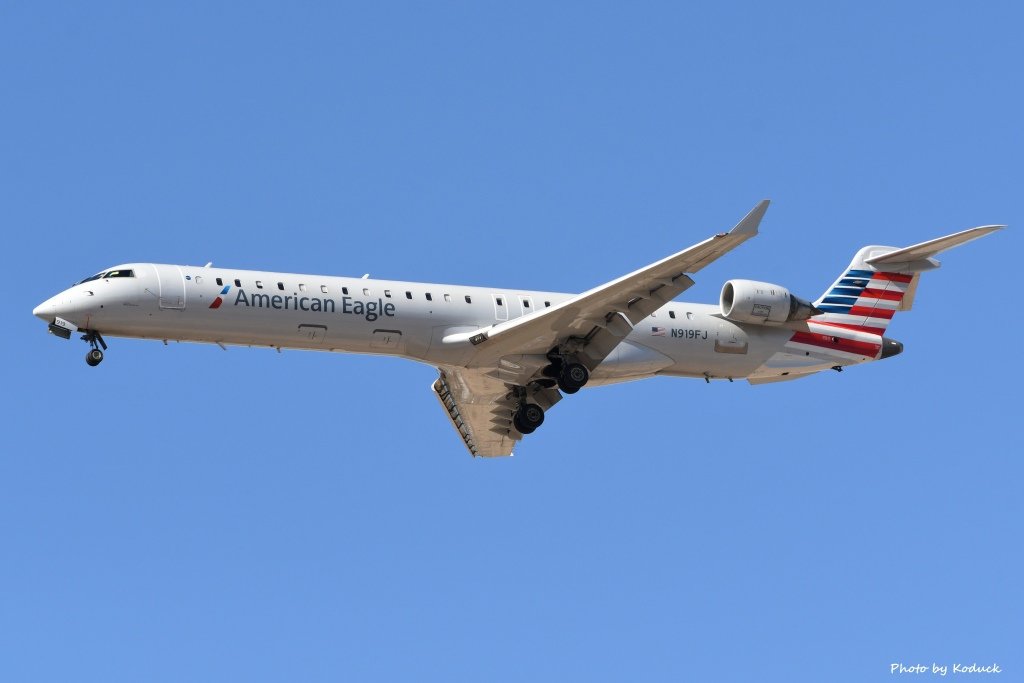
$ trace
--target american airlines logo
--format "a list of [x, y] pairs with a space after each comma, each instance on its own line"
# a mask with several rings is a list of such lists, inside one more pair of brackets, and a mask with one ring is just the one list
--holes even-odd
[[[334, 299], [306, 296], [252, 293], [248, 294], [240, 287], [233, 302], [234, 306], [313, 312], [336, 313], [339, 307]], [[364, 301], [345, 296], [340, 299], [340, 314], [362, 316], [367, 322], [372, 322], [381, 317], [394, 317], [396, 312], [395, 304], [378, 299], [374, 301]], [[215, 309], [223, 304], [223, 297], [231, 289], [228, 284], [208, 308]]]
[[220, 293], [210, 305], [209, 308], [216, 309], [220, 307], [223, 302], [223, 296], [227, 294], [230, 289], [231, 285], [225, 285]]

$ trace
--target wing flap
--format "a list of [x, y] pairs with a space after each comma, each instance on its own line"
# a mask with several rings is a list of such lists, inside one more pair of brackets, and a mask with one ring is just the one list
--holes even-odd
[[[488, 457], [511, 456], [516, 442], [523, 436], [511, 426], [511, 420], [501, 414], [511, 412], [511, 406], [506, 406], [503, 396], [491, 396], [492, 402], [487, 403], [470, 392], [466, 383], [442, 369], [431, 387], [463, 442], [473, 456]], [[503, 384], [495, 382], [495, 390], [501, 394], [507, 393]]]
[[[430, 386], [471, 455], [485, 457], [511, 456], [516, 443], [524, 437], [513, 425], [511, 417], [517, 403], [503, 380], [494, 378], [479, 370], [448, 367], [439, 370], [439, 378]], [[557, 390], [538, 387], [531, 395], [530, 400], [546, 411], [555, 405], [562, 397]]]

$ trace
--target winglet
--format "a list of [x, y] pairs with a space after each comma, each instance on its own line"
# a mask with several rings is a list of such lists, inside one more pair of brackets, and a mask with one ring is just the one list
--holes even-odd
[[965, 243], [979, 238], [1006, 227], [1002, 225], [988, 225], [970, 229], [900, 249], [881, 255], [866, 259], [865, 262], [873, 266], [877, 266], [885, 264], [900, 264], [928, 259], [942, 252]]
[[728, 234], [736, 236], [746, 236], [750, 237], [757, 234], [759, 225], [765, 214], [771, 201], [766, 199], [758, 203]]

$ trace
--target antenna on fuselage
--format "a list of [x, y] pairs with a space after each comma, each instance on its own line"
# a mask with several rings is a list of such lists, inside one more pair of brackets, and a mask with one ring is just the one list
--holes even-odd
[[203, 267], [206, 268], [210, 268], [213, 264], [212, 260], [211, 262], [209, 262]]
[[361, 279], [368, 279], [369, 277], [369, 273], [367, 273], [363, 275]]

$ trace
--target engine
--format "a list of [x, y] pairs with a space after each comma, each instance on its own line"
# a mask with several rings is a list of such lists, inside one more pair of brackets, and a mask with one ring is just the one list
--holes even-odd
[[721, 293], [720, 302], [722, 315], [730, 321], [769, 325], [805, 320], [822, 312], [808, 302], [793, 295], [785, 288], [775, 284], [744, 280], [730, 280], [725, 283]]

